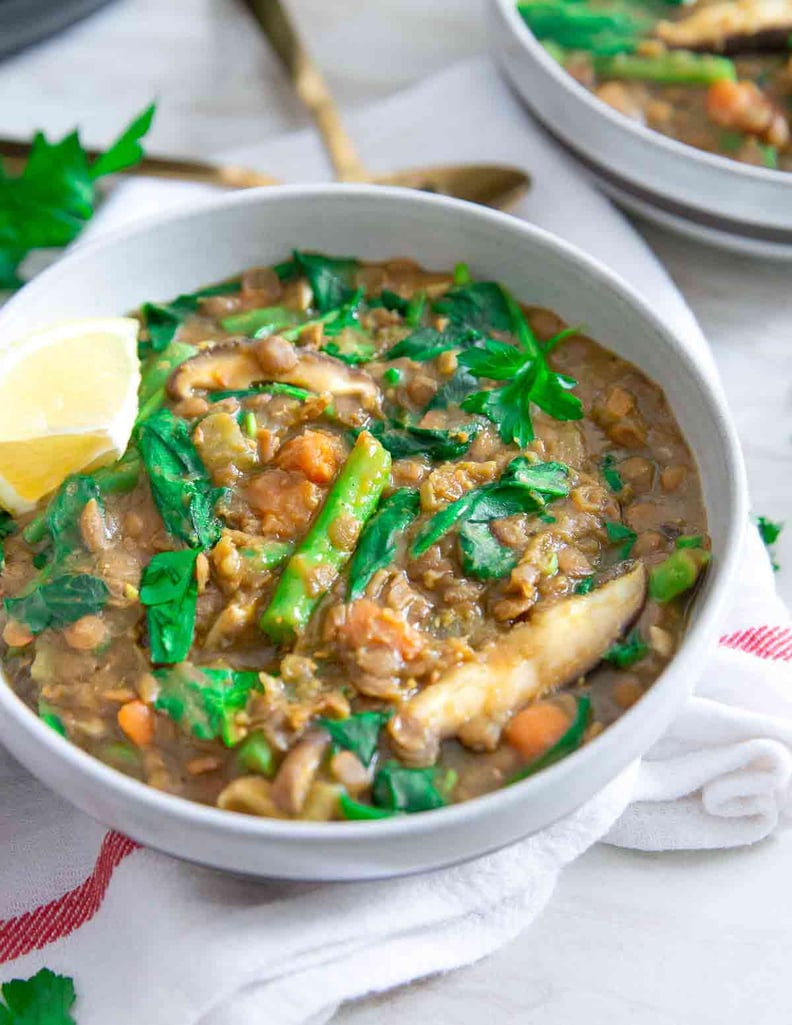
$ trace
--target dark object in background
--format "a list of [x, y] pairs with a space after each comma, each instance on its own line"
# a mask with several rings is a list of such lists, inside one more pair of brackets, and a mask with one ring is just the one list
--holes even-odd
[[105, 5], [110, 0], [0, 0], [0, 58], [56, 33]]

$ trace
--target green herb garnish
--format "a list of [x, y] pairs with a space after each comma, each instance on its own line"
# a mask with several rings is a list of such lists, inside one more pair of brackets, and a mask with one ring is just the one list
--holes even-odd
[[222, 739], [226, 746], [233, 747], [242, 739], [235, 721], [235, 714], [244, 708], [251, 691], [262, 689], [257, 672], [249, 671], [236, 671], [225, 668], [202, 668], [184, 662], [171, 668], [156, 670], [154, 674], [162, 687], [153, 707], [168, 715], [188, 733], [202, 740]]
[[389, 428], [379, 421], [373, 421], [367, 428], [391, 455], [394, 459], [398, 459], [423, 455], [434, 461], [439, 461], [456, 459], [466, 452], [480, 431], [480, 424], [474, 422], [446, 430], [426, 428], [396, 422]]
[[620, 668], [628, 668], [645, 657], [650, 650], [636, 627], [623, 641], [615, 643], [602, 657]]
[[446, 802], [435, 783], [436, 770], [432, 768], [405, 768], [399, 762], [391, 761], [386, 763], [376, 773], [372, 789], [372, 801], [377, 807], [392, 811], [399, 811], [411, 813], [425, 811], [444, 806]]
[[518, 563], [518, 556], [509, 548], [501, 544], [493, 535], [489, 526], [483, 523], [464, 523], [459, 529], [459, 542], [462, 567], [466, 576], [481, 580], [499, 579], [509, 573]]
[[518, 782], [556, 763], [580, 747], [584, 739], [589, 717], [591, 701], [588, 695], [582, 695], [577, 700], [577, 707], [575, 716], [569, 728], [555, 744], [546, 752], [523, 767], [509, 781], [509, 785]]
[[197, 549], [185, 549], [180, 551], [156, 553], [144, 570], [140, 590], [140, 603], [147, 608], [148, 635], [152, 661], [161, 665], [183, 661], [188, 655], [193, 639], [198, 590], [195, 575], [195, 564], [199, 553]]
[[622, 546], [619, 552], [620, 559], [624, 560], [629, 558], [633, 547], [637, 539], [637, 533], [626, 525], [622, 523], [611, 521], [605, 521], [606, 528], [608, 539], [613, 543], [623, 542]]
[[757, 526], [762, 540], [765, 546], [771, 554], [771, 560], [774, 571], [778, 571], [779, 567], [772, 555], [771, 547], [776, 543], [783, 529], [784, 524], [779, 522], [773, 521], [763, 516], [757, 516]]
[[377, 571], [390, 565], [395, 556], [399, 539], [418, 514], [420, 503], [418, 493], [410, 489], [403, 488], [396, 491], [381, 503], [377, 511], [364, 528], [350, 564], [348, 584], [348, 600], [353, 601], [360, 597]]
[[47, 628], [60, 629], [87, 615], [97, 614], [105, 606], [110, 592], [102, 579], [88, 574], [63, 573], [40, 585], [26, 595], [4, 599], [4, 608], [9, 617], [26, 624], [33, 634], [38, 634]]
[[0, 1025], [77, 1025], [70, 1012], [76, 997], [72, 978], [54, 973], [49, 968], [43, 968], [27, 980], [14, 979], [1, 985], [2, 1001], [0, 1005]]
[[603, 476], [610, 489], [615, 493], [619, 493], [624, 487], [622, 478], [615, 466], [615, 457], [610, 453], [605, 455], [602, 461], [602, 470]]
[[322, 718], [317, 720], [317, 724], [329, 733], [335, 748], [351, 751], [365, 767], [371, 764], [377, 749], [379, 732], [392, 713], [369, 711], [355, 714], [343, 719], [332, 719]]
[[316, 253], [294, 251], [293, 256], [294, 263], [298, 271], [306, 277], [313, 293], [314, 305], [320, 313], [326, 312], [348, 301], [354, 292], [354, 278], [360, 262], [352, 257], [331, 257]]
[[94, 212], [96, 179], [131, 167], [139, 162], [144, 154], [138, 140], [148, 132], [156, 107], [152, 104], [136, 118], [106, 152], [91, 164], [75, 130], [58, 143], [50, 143], [41, 132], [36, 133], [26, 165], [18, 177], [7, 177], [0, 163], [0, 288], [15, 288], [22, 284], [17, 271], [23, 260], [32, 250], [65, 246], [77, 237]]

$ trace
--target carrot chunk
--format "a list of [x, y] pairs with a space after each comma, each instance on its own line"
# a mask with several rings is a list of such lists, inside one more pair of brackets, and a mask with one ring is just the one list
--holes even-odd
[[154, 738], [154, 714], [150, 707], [138, 699], [125, 703], [119, 710], [117, 716], [119, 727], [134, 744], [141, 747], [151, 744]]
[[275, 459], [276, 465], [283, 470], [295, 470], [300, 472], [312, 482], [318, 484], [327, 484], [333, 479], [344, 456], [338, 439], [326, 432], [308, 429], [282, 446]]
[[515, 715], [505, 728], [504, 735], [507, 741], [527, 760], [532, 760], [540, 756], [557, 742], [570, 726], [570, 717], [567, 711], [556, 702], [548, 701], [531, 705]]

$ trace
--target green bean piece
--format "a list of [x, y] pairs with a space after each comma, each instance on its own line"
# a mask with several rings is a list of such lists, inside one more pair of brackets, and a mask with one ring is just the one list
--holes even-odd
[[295, 544], [290, 542], [271, 541], [257, 547], [240, 549], [239, 554], [244, 561], [253, 571], [266, 571], [277, 567], [287, 560], [294, 550]]
[[270, 779], [274, 776], [276, 767], [274, 754], [271, 746], [262, 733], [257, 731], [248, 735], [237, 749], [237, 757], [241, 768], [246, 772], [260, 774]]
[[736, 65], [729, 58], [711, 54], [701, 54], [685, 51], [672, 51], [655, 56], [621, 53], [613, 56], [601, 57], [595, 60], [595, 71], [601, 78], [637, 80], [673, 85], [709, 85], [720, 80], [737, 81]]
[[652, 567], [650, 571], [649, 588], [650, 597], [661, 603], [666, 603], [692, 588], [696, 583], [703, 569], [711, 559], [711, 554], [707, 550], [698, 548], [682, 548], [675, 551], [661, 563]]
[[273, 332], [283, 327], [299, 323], [299, 315], [294, 311], [282, 306], [264, 307], [229, 316], [221, 320], [221, 326], [226, 330], [233, 333], [249, 336], [257, 332], [269, 331]]
[[269, 604], [260, 620], [260, 628], [275, 642], [289, 640], [304, 631], [318, 603], [331, 586], [352, 554], [354, 545], [342, 548], [333, 541], [334, 525], [340, 520], [353, 521], [356, 525], [355, 541], [376, 508], [381, 494], [390, 478], [391, 457], [385, 448], [369, 433], [364, 431], [358, 437], [353, 449], [330, 490], [323, 506], [308, 533], [289, 560]]

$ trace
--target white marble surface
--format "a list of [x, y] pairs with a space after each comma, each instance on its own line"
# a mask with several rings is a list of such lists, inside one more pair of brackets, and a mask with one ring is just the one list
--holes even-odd
[[[582, 1020], [621, 1025], [787, 1025], [792, 998], [789, 963], [792, 952], [792, 888], [788, 885], [792, 838], [786, 832], [755, 849], [708, 854], [640, 855], [599, 846], [567, 870], [546, 913], [530, 930], [483, 964], [342, 1010], [338, 1025], [384, 1025], [421, 1020], [468, 1025], [483, 1021], [578, 1025]], [[231, 0], [118, 0], [102, 12], [54, 40], [0, 63], [0, 134], [26, 134], [38, 127], [62, 133], [79, 121], [89, 142], [107, 142], [124, 120], [156, 94], [160, 108], [150, 144], [160, 152], [200, 155], [241, 145], [305, 123], [304, 116], [241, 5]], [[792, 309], [789, 266], [734, 257], [642, 225], [642, 229], [690, 302], [714, 348], [745, 448], [755, 510], [791, 524], [779, 547], [779, 584], [787, 600], [792, 600]], [[342, 105], [350, 108], [393, 91], [486, 46], [482, 0], [290, 0], [296, 16]]]

